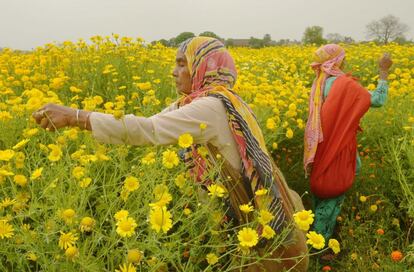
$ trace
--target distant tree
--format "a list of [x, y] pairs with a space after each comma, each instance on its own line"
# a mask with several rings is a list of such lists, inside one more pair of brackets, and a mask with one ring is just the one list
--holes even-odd
[[330, 43], [339, 43], [344, 41], [344, 36], [340, 35], [342, 34], [336, 33], [330, 33], [326, 35], [326, 40]]
[[205, 31], [201, 33], [200, 32], [199, 36], [202, 36], [215, 38], [221, 40], [222, 40], [222, 38], [218, 36], [218, 35], [213, 32], [209, 31]]
[[260, 48], [264, 46], [264, 43], [262, 39], [254, 38], [256, 37], [250, 37], [249, 42], [249, 46], [255, 48]]
[[162, 39], [152, 42], [152, 44], [159, 43], [165, 46], [170, 46], [169, 41], [165, 39]]
[[344, 36], [338, 33], [330, 33], [326, 35], [326, 38], [327, 42], [332, 43], [353, 43], [355, 42], [353, 38], [349, 36]]
[[403, 36], [399, 37], [398, 37], [393, 40], [393, 42], [400, 44], [407, 44], [411, 42], [408, 40]]
[[270, 34], [265, 34], [263, 38], [263, 44], [264, 46], [268, 46], [271, 45], [272, 41], [271, 36]]
[[349, 43], [347, 44], [351, 43], [354, 43], [355, 41], [352, 37], [348, 36], [345, 36], [343, 42], [345, 43]]
[[175, 43], [175, 38], [172, 38], [168, 40], [168, 45], [171, 46], [176, 46]]
[[228, 46], [226, 47], [230, 46], [234, 46], [234, 40], [230, 38], [230, 39], [225, 40], [225, 46]]
[[304, 44], [315, 44], [319, 45], [325, 43], [326, 41], [323, 37], [323, 28], [319, 26], [312, 26], [306, 28], [304, 33], [303, 36], [302, 40]]
[[274, 43], [277, 45], [287, 45], [291, 43], [290, 39], [281, 39], [277, 41]]
[[366, 26], [367, 32], [367, 38], [370, 38], [382, 43], [386, 44], [399, 38], [399, 39], [404, 37], [404, 35], [409, 29], [407, 25], [400, 22], [399, 18], [392, 15], [389, 15], [377, 21], [373, 21]]
[[172, 46], [177, 46], [179, 45], [186, 40], [190, 38], [196, 37], [195, 36], [195, 34], [191, 32], [183, 32], [181, 33], [173, 39], [172, 44]]

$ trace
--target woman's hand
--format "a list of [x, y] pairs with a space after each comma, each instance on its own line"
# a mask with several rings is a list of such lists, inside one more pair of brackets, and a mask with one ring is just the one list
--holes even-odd
[[380, 75], [380, 79], [386, 80], [388, 76], [388, 72], [393, 63], [391, 59], [391, 57], [389, 53], [384, 53], [380, 60], [379, 61], [378, 66], [379, 64]]
[[48, 130], [54, 131], [54, 130], [68, 126], [73, 126], [77, 125], [76, 122], [76, 109], [68, 107], [50, 103], [41, 108], [32, 114], [32, 116], [41, 127]]

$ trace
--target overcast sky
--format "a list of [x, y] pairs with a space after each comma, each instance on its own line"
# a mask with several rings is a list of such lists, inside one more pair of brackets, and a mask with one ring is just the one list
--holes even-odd
[[261, 38], [268, 32], [274, 40], [285, 38], [300, 39], [306, 26], [317, 25], [324, 27], [324, 34], [336, 32], [346, 36], [350, 36], [357, 40], [366, 39], [365, 27], [368, 23], [390, 14], [399, 17], [401, 21], [409, 26], [408, 39], [414, 39], [414, 0], [221, 0], [30, 0], [0, 0], [0, 47], [9, 47], [17, 49], [30, 49], [48, 42], [70, 40], [75, 41], [79, 38], [87, 39], [94, 35], [109, 35], [113, 33], [134, 37], [142, 37], [148, 41], [164, 38], [169, 39], [184, 31], [190, 31], [196, 34], [205, 31], [212, 31], [225, 38], [248, 38], [252, 36]]

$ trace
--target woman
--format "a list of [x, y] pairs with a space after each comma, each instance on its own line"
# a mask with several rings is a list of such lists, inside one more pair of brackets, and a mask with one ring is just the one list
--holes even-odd
[[[160, 145], [175, 144], [179, 136], [185, 133], [191, 133], [195, 144], [185, 152], [184, 158], [198, 182], [209, 183], [203, 177], [203, 173], [208, 170], [208, 166], [215, 163], [216, 154], [220, 154], [226, 159], [220, 175], [227, 181], [226, 187], [229, 193], [230, 208], [235, 222], [244, 223], [244, 219], [238, 206], [251, 202], [256, 208], [260, 208], [261, 204], [255, 195], [256, 190], [267, 189], [270, 193], [270, 205], [266, 207], [272, 212], [274, 219], [268, 224], [278, 233], [292, 220], [292, 214], [295, 209], [302, 209], [301, 201], [298, 195], [289, 190], [280, 172], [274, 164], [266, 149], [263, 136], [254, 115], [250, 109], [231, 89], [236, 80], [236, 70], [233, 60], [221, 42], [213, 38], [197, 37], [186, 41], [179, 47], [176, 58], [176, 66], [173, 72], [177, 88], [185, 96], [160, 113], [149, 118], [127, 115], [121, 120], [115, 120], [112, 115], [77, 110], [52, 104], [47, 105], [35, 113], [34, 117], [41, 126], [52, 130], [67, 126], [78, 126], [92, 131], [94, 138], [106, 143], [141, 145], [149, 144]], [[260, 271], [261, 267], [269, 271], [280, 271], [294, 267], [292, 271], [306, 271], [309, 259], [298, 257], [306, 253], [306, 246], [303, 233], [295, 229], [284, 246], [271, 250], [272, 254], [271, 258], [287, 258], [283, 262], [263, 261], [259, 264], [249, 266], [246, 271]], [[203, 145], [210, 151], [207, 161], [197, 154], [198, 145]], [[204, 129], [200, 129], [200, 124], [204, 124]], [[259, 253], [264, 250], [258, 247]]]
[[351, 77], [345, 74], [342, 70], [344, 64], [345, 50], [336, 44], [328, 44], [318, 49], [315, 53], [315, 60], [311, 65], [316, 74], [311, 93], [309, 107], [309, 115], [305, 132], [304, 166], [306, 172], [311, 169], [310, 185], [313, 195], [315, 215], [314, 227], [315, 231], [323, 235], [326, 242], [331, 237], [344, 199], [344, 194], [352, 185], [356, 173], [360, 167], [360, 161], [357, 151], [357, 143], [356, 136], [360, 120], [370, 107], [381, 107], [385, 102], [388, 90], [387, 81], [388, 71], [392, 64], [390, 57], [386, 53], [379, 61], [380, 74], [377, 89], [371, 93], [366, 90]]

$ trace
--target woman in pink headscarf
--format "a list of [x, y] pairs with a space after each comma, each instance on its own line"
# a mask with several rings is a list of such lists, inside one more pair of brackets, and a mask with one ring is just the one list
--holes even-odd
[[375, 91], [369, 92], [365, 89], [353, 78], [343, 72], [345, 53], [343, 48], [335, 44], [329, 44], [319, 48], [315, 53], [315, 59], [311, 65], [316, 74], [311, 93], [309, 107], [309, 114], [305, 134], [304, 165], [306, 173], [310, 173], [310, 185], [313, 195], [315, 215], [314, 230], [323, 235], [326, 242], [332, 236], [344, 197], [344, 193], [352, 186], [355, 175], [360, 167], [360, 161], [357, 152], [357, 142], [356, 137], [360, 120], [370, 107], [379, 107], [383, 105], [387, 96], [388, 88], [387, 81], [388, 71], [392, 63], [388, 54], [384, 54], [379, 63], [380, 72], [378, 85]]

